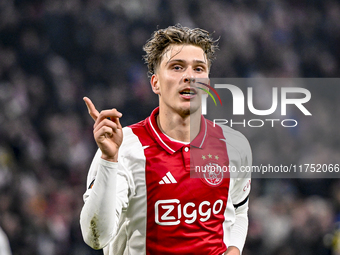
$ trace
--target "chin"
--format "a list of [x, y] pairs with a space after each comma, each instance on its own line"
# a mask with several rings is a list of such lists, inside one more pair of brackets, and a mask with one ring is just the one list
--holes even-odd
[[181, 117], [190, 116], [191, 112], [190, 109], [182, 109], [180, 115], [183, 116]]
[[202, 109], [198, 106], [191, 104], [191, 105], [187, 107], [183, 107], [180, 111], [181, 111], [181, 114], [184, 118], [184, 116], [188, 116], [193, 114], [196, 113], [196, 112], [201, 110]]

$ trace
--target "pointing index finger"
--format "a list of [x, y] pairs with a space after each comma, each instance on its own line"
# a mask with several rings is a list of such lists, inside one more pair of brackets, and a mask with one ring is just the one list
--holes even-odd
[[99, 115], [99, 113], [96, 109], [94, 105], [91, 100], [87, 97], [84, 97], [83, 100], [84, 100], [87, 107], [89, 113], [93, 120], [96, 121]]

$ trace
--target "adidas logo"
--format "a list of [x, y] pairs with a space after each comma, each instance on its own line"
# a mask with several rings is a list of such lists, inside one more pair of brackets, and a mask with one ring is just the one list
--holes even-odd
[[173, 176], [170, 171], [169, 172], [168, 171], [164, 177], [163, 177], [161, 181], [159, 181], [159, 184], [170, 184], [177, 183], [177, 182]]

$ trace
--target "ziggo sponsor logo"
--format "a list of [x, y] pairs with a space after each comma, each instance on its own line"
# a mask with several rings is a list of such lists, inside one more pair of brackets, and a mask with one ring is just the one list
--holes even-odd
[[168, 200], [160, 200], [155, 203], [155, 221], [157, 224], [166, 226], [173, 225], [177, 225], [181, 223], [182, 214], [185, 217], [184, 222], [188, 224], [193, 224], [198, 218], [200, 222], [205, 222], [209, 220], [212, 214], [216, 215], [222, 211], [223, 205], [223, 200], [219, 199], [211, 206], [211, 203], [208, 201], [203, 201], [196, 208], [196, 204], [192, 202], [186, 203], [182, 208], [182, 205], [178, 199], [170, 199]]

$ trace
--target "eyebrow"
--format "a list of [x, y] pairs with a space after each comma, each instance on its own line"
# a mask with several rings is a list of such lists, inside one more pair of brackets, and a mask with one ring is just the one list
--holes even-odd
[[[169, 60], [166, 64], [166, 65], [170, 63], [175, 62], [185, 63], [188, 62], [182, 59], [171, 59], [173, 60]], [[193, 60], [193, 62], [201, 64], [203, 64], [207, 65], [207, 63], [201, 60]]]

